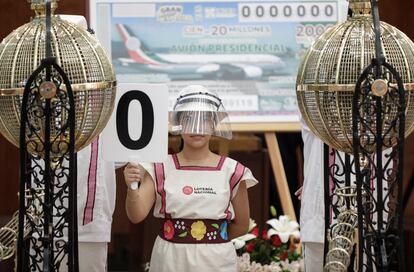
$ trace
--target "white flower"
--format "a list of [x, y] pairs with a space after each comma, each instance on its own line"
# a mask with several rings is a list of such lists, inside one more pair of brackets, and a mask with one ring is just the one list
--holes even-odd
[[236, 250], [242, 248], [246, 243], [248, 241], [256, 238], [256, 236], [254, 234], [248, 233], [244, 235], [236, 238], [232, 239], [232, 241], [236, 249]]
[[[255, 238], [257, 236], [251, 233], [248, 233], [244, 235], [233, 239], [232, 241], [236, 249], [236, 250], [242, 248], [246, 243], [246, 242]], [[254, 220], [250, 218], [249, 221], [249, 232], [257, 225]]]
[[302, 259], [289, 263], [289, 261], [272, 262], [272, 263], [268, 265], [264, 265], [254, 262], [255, 261], [250, 262], [250, 255], [247, 253], [243, 253], [243, 255], [237, 257], [238, 272], [280, 272], [284, 271], [297, 272], [304, 272], [303, 259]]
[[257, 226], [256, 222], [252, 219], [250, 217], [249, 220], [249, 225], [248, 232], [250, 232], [253, 228]]
[[285, 270], [293, 272], [300, 272], [304, 271], [304, 268], [303, 259], [301, 259], [299, 260], [290, 262], [286, 260], [280, 262], [280, 266]]
[[300, 237], [299, 229], [299, 225], [296, 221], [292, 220], [290, 220], [288, 216], [281, 215], [278, 219], [271, 219], [266, 222], [268, 224], [272, 227], [268, 231], [268, 236], [269, 238], [275, 234], [279, 235], [280, 238], [282, 243], [286, 243], [291, 235], [292, 235], [296, 238]]

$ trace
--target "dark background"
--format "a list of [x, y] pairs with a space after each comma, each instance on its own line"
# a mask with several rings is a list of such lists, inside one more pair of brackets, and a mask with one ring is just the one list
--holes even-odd
[[[125, 187], [120, 179], [121, 171], [117, 171], [117, 201], [114, 217], [112, 241], [109, 248], [109, 264], [110, 270], [126, 270], [128, 266], [130, 271], [135, 271], [142, 258], [147, 259], [149, 254], [151, 241], [142, 236], [144, 232], [146, 237], [156, 232], [155, 220], [150, 218], [145, 224], [133, 225], [129, 223], [124, 210]], [[252, 209], [252, 213], [258, 222], [263, 222], [267, 217], [268, 205], [277, 199], [270, 170], [266, 148], [262, 146], [261, 137], [254, 137], [250, 140], [256, 141], [251, 145], [256, 145], [255, 149], [234, 148], [231, 156], [241, 161], [247, 166], [251, 168], [262, 184], [249, 193]], [[4, 225], [18, 208], [17, 194], [18, 188], [18, 149], [10, 144], [0, 134], [0, 226]], [[380, 0], [380, 7], [381, 20], [392, 24], [407, 34], [410, 38], [414, 40], [414, 27], [411, 16], [414, 12], [414, 1], [408, 0], [396, 0], [390, 1]], [[28, 22], [33, 15], [26, 0], [0, 0], [0, 40], [7, 36], [12, 30]], [[301, 176], [298, 172], [301, 168], [300, 156], [291, 156], [299, 151], [298, 146], [300, 139], [300, 133], [278, 134], [279, 141], [287, 169], [286, 170], [292, 192], [294, 192], [301, 183]], [[409, 263], [408, 267], [414, 267], [413, 261], [414, 237], [414, 197], [410, 196], [404, 216], [405, 224], [406, 258]], [[57, 13], [64, 14], [78, 14], [88, 17], [88, 0], [59, 0]], [[414, 133], [406, 140], [405, 157], [404, 188], [406, 188], [409, 180], [413, 180], [414, 162]], [[0, 263], [0, 271], [12, 271], [12, 262]], [[296, 208], [298, 203], [294, 200]]]

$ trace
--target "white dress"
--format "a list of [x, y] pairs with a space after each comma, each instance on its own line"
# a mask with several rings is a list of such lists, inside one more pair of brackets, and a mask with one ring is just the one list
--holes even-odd
[[324, 233], [325, 227], [324, 212], [324, 196], [323, 151], [323, 142], [313, 134], [301, 118], [302, 136], [304, 144], [304, 148], [303, 152], [304, 156], [304, 177], [300, 215], [301, 241], [304, 243], [308, 242], [317, 243], [324, 243]]
[[115, 166], [114, 162], [105, 161], [102, 157], [102, 142], [99, 136], [89, 145], [76, 154], [78, 159], [77, 177], [78, 181], [77, 201], [78, 227], [79, 242], [102, 242], [106, 243], [110, 242], [111, 234], [112, 216], [115, 208], [116, 186]]
[[[248, 188], [257, 183], [250, 170], [231, 158], [222, 157], [216, 167], [181, 166], [176, 156], [172, 155], [162, 164], [141, 164], [153, 178], [156, 191], [156, 201], [154, 209], [154, 216], [160, 218], [169, 218], [168, 222], [171, 222], [172, 231], [188, 236], [193, 235], [197, 240], [206, 239], [212, 240], [228, 235], [221, 232], [221, 228], [210, 232], [202, 228], [193, 232], [193, 228], [181, 227], [184, 223], [182, 219], [195, 219], [232, 220], [235, 216], [231, 201], [236, 194], [241, 180], [245, 181]], [[235, 249], [231, 241], [220, 243], [181, 243], [171, 242], [158, 236], [155, 242], [151, 258], [150, 271], [156, 272], [185, 271], [192, 272], [227, 271], [235, 272], [237, 268]]]

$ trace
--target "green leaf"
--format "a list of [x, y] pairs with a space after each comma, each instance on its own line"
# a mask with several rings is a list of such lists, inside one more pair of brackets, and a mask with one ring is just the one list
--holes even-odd
[[216, 223], [215, 223], [211, 225], [217, 229], [219, 229], [219, 225]]
[[187, 231], [184, 232], [178, 235], [180, 237], [186, 237], [187, 235]]
[[266, 246], [263, 244], [261, 244], [259, 250], [259, 251], [261, 254], [265, 253], [266, 249]]

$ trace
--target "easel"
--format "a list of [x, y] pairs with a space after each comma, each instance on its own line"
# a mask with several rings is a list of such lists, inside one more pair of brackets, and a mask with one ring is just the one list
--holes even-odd
[[[263, 133], [267, 147], [275, 180], [275, 184], [277, 189], [279, 198], [282, 206], [283, 214], [288, 215], [291, 219], [296, 221], [296, 216], [284, 167], [276, 134], [278, 132], [296, 132], [300, 131], [300, 124], [297, 122], [283, 122], [278, 123], [236, 123], [231, 125], [233, 132], [240, 133]], [[220, 146], [219, 151], [222, 155], [228, 153], [228, 143], [223, 142]]]

